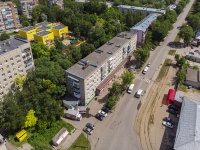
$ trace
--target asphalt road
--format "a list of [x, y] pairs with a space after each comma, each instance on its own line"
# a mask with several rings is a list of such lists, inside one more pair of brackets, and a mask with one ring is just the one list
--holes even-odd
[[179, 30], [178, 31], [177, 27], [182, 25], [185, 21], [185, 19], [194, 1], [195, 0], [191, 0], [184, 10], [184, 11], [178, 18], [176, 22], [172, 31], [170, 31], [168, 35], [162, 43], [152, 52], [150, 57], [147, 63], [151, 61], [151, 66], [146, 74], [147, 75], [138, 74], [138, 78], [134, 81], [135, 87], [132, 94], [125, 94], [120, 100], [114, 112], [110, 114], [101, 122], [97, 120], [93, 122], [96, 126], [94, 134], [89, 137], [91, 143], [92, 149], [99, 150], [138, 150], [142, 149], [138, 134], [134, 131], [134, 120], [138, 110], [141, 106], [141, 101], [145, 101], [142, 96], [140, 99], [135, 98], [134, 95], [138, 89], [142, 89], [145, 92], [147, 88], [151, 88], [149, 83], [152, 82], [157, 74], [156, 73], [159, 69], [164, 61], [170, 48], [166, 45], [170, 42], [174, 40]]

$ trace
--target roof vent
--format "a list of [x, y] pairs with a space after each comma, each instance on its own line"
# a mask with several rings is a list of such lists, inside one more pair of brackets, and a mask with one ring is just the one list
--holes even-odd
[[104, 51], [99, 49], [98, 50], [94, 50], [96, 51], [94, 52], [101, 53]]
[[114, 54], [111, 52], [107, 52], [107, 54], [112, 54], [110, 55]]
[[120, 48], [122, 46], [120, 45], [116, 45], [116, 47]]
[[107, 42], [107, 45], [111, 45], [115, 43], [112, 42]]

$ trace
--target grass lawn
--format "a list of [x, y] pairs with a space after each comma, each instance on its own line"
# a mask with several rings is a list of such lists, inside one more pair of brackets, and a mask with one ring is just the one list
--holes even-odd
[[24, 141], [20, 143], [21, 142], [17, 142], [13, 139], [15, 138], [11, 136], [10, 135], [11, 143], [18, 147], [19, 146], [20, 146], [28, 141], [29, 144], [36, 150], [43, 149], [47, 150], [51, 150], [52, 149], [50, 145], [50, 143], [52, 139], [57, 133], [57, 132], [61, 130], [62, 127], [64, 127], [70, 132], [75, 128], [70, 124], [69, 124], [62, 120], [60, 120], [53, 123], [52, 124], [50, 128], [46, 129], [47, 130], [43, 132], [45, 133], [40, 134], [36, 132], [34, 132], [34, 129], [31, 129], [27, 130], [32, 132], [33, 133], [28, 132], [28, 136]]
[[166, 76], [170, 66], [170, 63], [173, 61], [170, 59], [166, 59], [162, 67], [158, 76], [157, 80], [161, 80], [164, 76]]
[[180, 38], [178, 34], [177, 34], [175, 38], [174, 42], [180, 42]]
[[[68, 150], [87, 150], [91, 150], [90, 142], [89, 142], [83, 133], [82, 132], [79, 136], [71, 146]], [[89, 148], [87, 149], [87, 143], [88, 145]]]
[[175, 55], [176, 51], [177, 50], [169, 50], [168, 55]]
[[180, 91], [187, 92], [187, 86], [183, 85], [184, 84], [179, 84], [178, 87], [179, 92]]

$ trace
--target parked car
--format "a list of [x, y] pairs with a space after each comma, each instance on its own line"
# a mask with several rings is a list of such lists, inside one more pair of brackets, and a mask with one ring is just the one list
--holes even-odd
[[92, 129], [93, 131], [95, 127], [96, 126], [90, 123], [88, 123], [87, 122], [86, 127]]
[[98, 113], [98, 115], [97, 113], [95, 117], [99, 120], [101, 121], [106, 117], [102, 115]]
[[170, 122], [173, 126], [175, 123], [171, 118], [167, 117], [166, 117], [162, 119], [164, 120], [162, 121]]
[[104, 106], [101, 110], [107, 113], [110, 111], [110, 108], [106, 106]]
[[168, 108], [173, 109], [176, 111], [180, 110], [177, 108], [179, 107], [177, 107], [174, 105], [169, 105]]
[[173, 109], [169, 108], [168, 107], [167, 112], [168, 112], [172, 114], [177, 115], [178, 113], [179, 112]]
[[93, 130], [87, 127], [84, 127], [83, 130], [84, 132], [90, 135], [93, 133]]
[[98, 113], [104, 116], [105, 118], [107, 115], [107, 113], [102, 110], [101, 109]]
[[163, 121], [162, 124], [167, 127], [172, 129], [173, 127], [173, 125], [169, 122]]
[[151, 65], [150, 61], [147, 65], [147, 67], [150, 67]]

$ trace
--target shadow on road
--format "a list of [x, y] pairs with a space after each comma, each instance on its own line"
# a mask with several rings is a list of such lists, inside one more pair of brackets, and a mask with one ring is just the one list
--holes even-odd
[[106, 103], [108, 98], [108, 94], [107, 94], [101, 98], [98, 99], [98, 101], [100, 104], [105, 103]]

